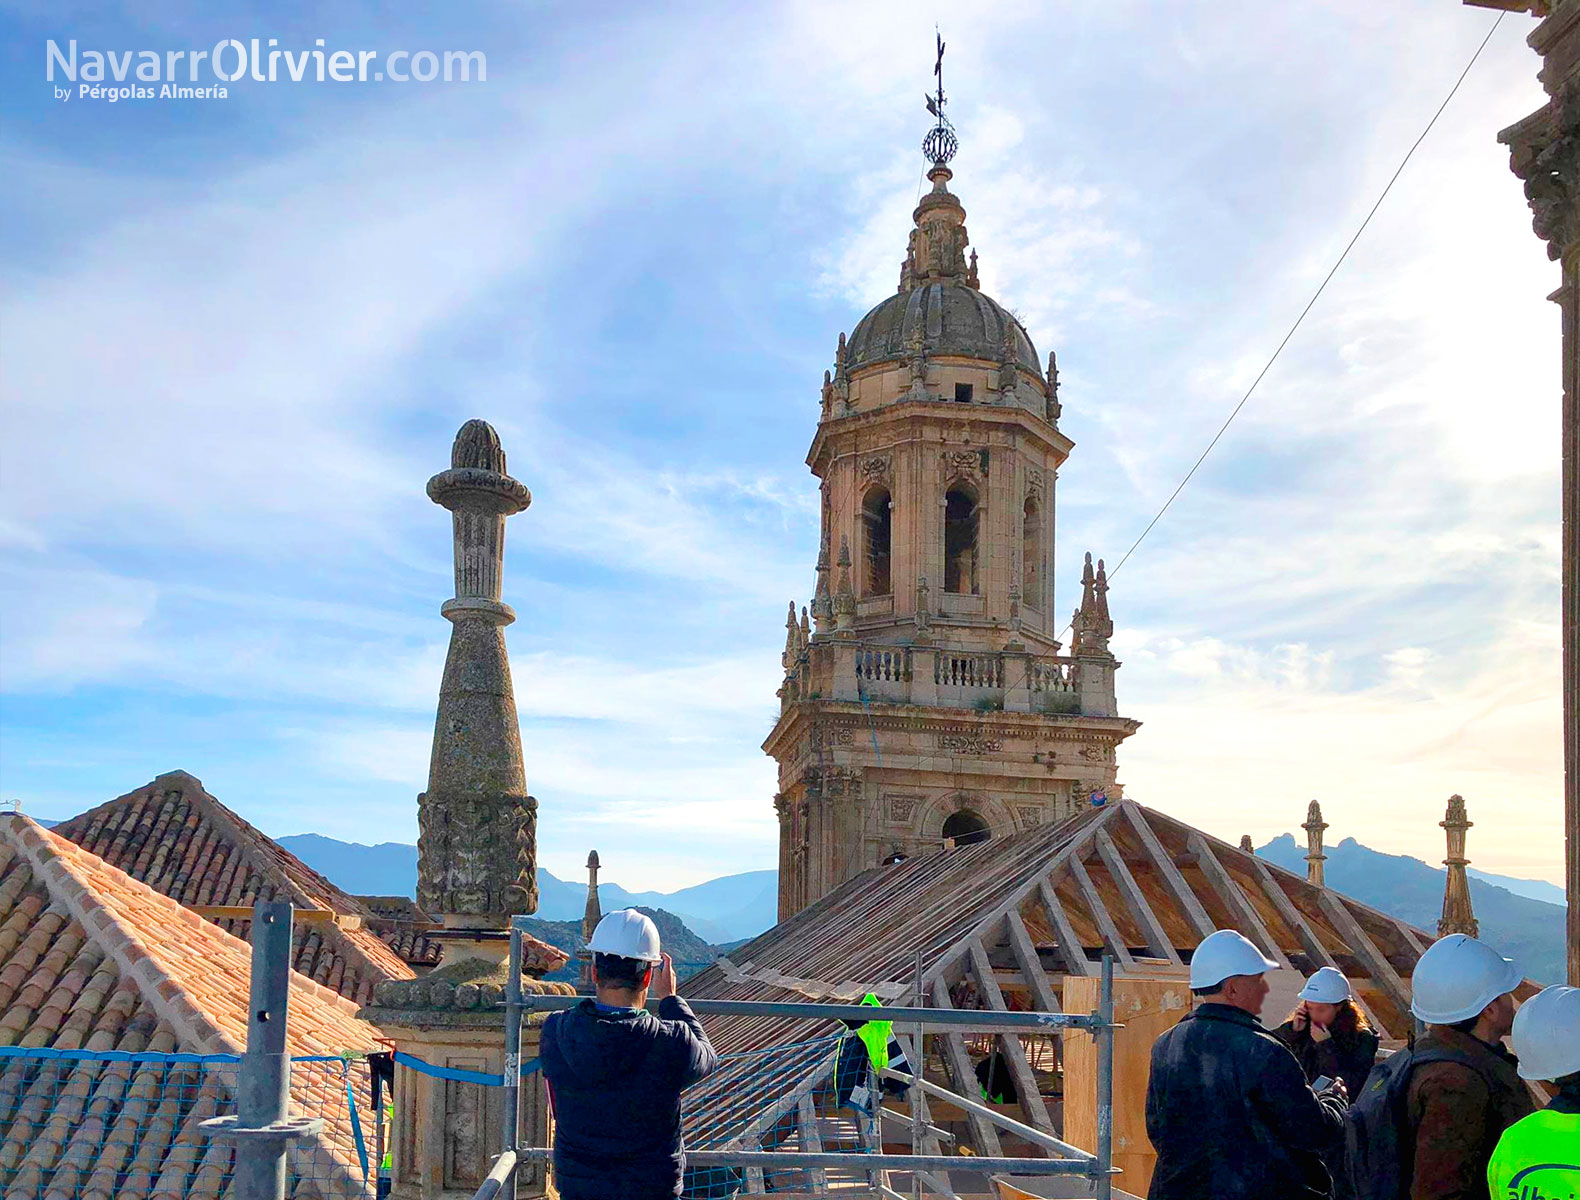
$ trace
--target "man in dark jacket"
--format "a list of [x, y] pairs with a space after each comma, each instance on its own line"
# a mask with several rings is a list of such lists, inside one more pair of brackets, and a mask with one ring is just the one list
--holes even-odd
[[[546, 1019], [541, 1039], [540, 1058], [555, 1117], [554, 1175], [563, 1200], [671, 1200], [682, 1192], [684, 1153], [680, 1124], [680, 1091], [713, 1072], [718, 1060], [699, 1021], [676, 992], [670, 956], [661, 953], [657, 930], [646, 916], [631, 908], [605, 915], [590, 941], [596, 997]], [[645, 1010], [650, 987], [659, 1003], [658, 1017]]]
[[1269, 988], [1263, 974], [1277, 966], [1239, 933], [1223, 930], [1211, 934], [1196, 950], [1191, 963], [1191, 987], [1202, 1004], [1154, 1043], [1146, 1107], [1147, 1132], [1158, 1156], [1148, 1196], [1152, 1200], [1312, 1200], [1331, 1196], [1331, 1181], [1320, 1155], [1341, 1137], [1346, 1102], [1341, 1083], [1318, 1095], [1307, 1085], [1299, 1063], [1281, 1041], [1261, 1026], [1258, 1017]]
[[1516, 1008], [1513, 992], [1523, 979], [1515, 966], [1488, 945], [1461, 933], [1441, 937], [1418, 960], [1412, 978], [1412, 1013], [1428, 1026], [1413, 1048], [1417, 1057], [1431, 1050], [1449, 1051], [1457, 1061], [1428, 1062], [1412, 1071], [1406, 1095], [1405, 1121], [1414, 1144], [1409, 1200], [1489, 1200], [1488, 1166], [1503, 1130], [1535, 1111], [1531, 1095], [1517, 1073], [1517, 1060], [1501, 1043], [1513, 1026]]

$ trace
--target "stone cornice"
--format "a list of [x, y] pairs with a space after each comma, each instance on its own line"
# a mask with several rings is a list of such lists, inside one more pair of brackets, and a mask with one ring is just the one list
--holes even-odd
[[[917, 427], [940, 426], [956, 428], [976, 422], [995, 429], [1012, 427], [1026, 434], [1062, 463], [1076, 444], [1046, 420], [1027, 410], [1009, 405], [964, 405], [945, 400], [931, 401], [902, 400], [898, 402], [820, 422], [806, 457], [807, 465], [819, 475], [818, 464], [828, 455], [831, 442], [896, 424], [909, 424]], [[896, 440], [910, 441], [915, 437]]]
[[989, 736], [1020, 741], [1038, 740], [1101, 744], [1113, 747], [1139, 729], [1142, 723], [1132, 718], [1014, 712], [911, 705], [822, 700], [796, 702], [783, 712], [763, 745], [765, 752], [777, 758], [776, 748], [787, 746], [802, 733], [803, 727], [816, 722], [834, 730], [851, 729], [865, 734], [872, 730]]

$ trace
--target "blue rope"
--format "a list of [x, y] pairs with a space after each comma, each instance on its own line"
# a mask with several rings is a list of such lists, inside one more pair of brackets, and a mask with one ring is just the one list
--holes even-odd
[[410, 1069], [431, 1077], [460, 1082], [468, 1082], [491, 1086], [503, 1086], [503, 1075], [435, 1066], [397, 1050], [393, 1056], [396, 1062]]
[[343, 1074], [347, 1102], [355, 1145], [362, 1172], [364, 1186], [369, 1180], [369, 1160], [349, 1070], [343, 1067]]

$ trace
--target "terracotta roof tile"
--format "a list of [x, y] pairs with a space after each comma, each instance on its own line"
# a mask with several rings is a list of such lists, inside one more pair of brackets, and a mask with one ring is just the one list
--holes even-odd
[[[15, 814], [0, 819], [0, 1044], [72, 1049], [235, 1054], [244, 1048], [251, 949], [247, 944], [76, 845]], [[100, 1060], [40, 1069], [36, 1060], [0, 1060], [0, 1195], [43, 1200], [158, 1200], [223, 1195], [228, 1187], [231, 1151], [198, 1130], [200, 1119], [235, 1110], [231, 1072]], [[336, 1064], [332, 1081], [301, 1066], [293, 1074], [293, 1103], [326, 1116], [325, 1132], [292, 1154], [312, 1157], [317, 1184], [299, 1185], [296, 1195], [360, 1195], [362, 1183], [344, 1102], [323, 1103], [344, 1095]], [[354, 1002], [293, 973], [287, 1045], [294, 1056], [377, 1050], [376, 1029], [356, 1017]], [[139, 826], [152, 831], [158, 824], [142, 811]]]
[[[57, 825], [56, 832], [161, 893], [187, 906], [250, 906], [258, 899], [290, 899], [298, 908], [327, 909], [336, 914], [336, 923], [297, 924], [295, 969], [331, 984], [340, 994], [360, 1004], [369, 1002], [377, 982], [414, 977], [404, 957], [386, 944], [373, 912], [210, 796], [195, 777], [180, 771], [162, 775], [144, 787]], [[248, 936], [248, 921], [219, 918], [216, 923], [245, 942]]]

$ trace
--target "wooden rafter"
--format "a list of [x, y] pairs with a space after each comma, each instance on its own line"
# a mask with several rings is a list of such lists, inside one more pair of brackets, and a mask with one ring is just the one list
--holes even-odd
[[[804, 1095], [799, 1101], [797, 1107], [799, 1119], [800, 1140], [803, 1149], [813, 1153], [822, 1153], [823, 1147], [818, 1115], [811, 1095]], [[826, 1170], [820, 1167], [815, 1167], [810, 1170], [813, 1194], [826, 1195], [828, 1191], [828, 1182]]]
[[1038, 892], [1042, 903], [1048, 914], [1050, 922], [1057, 935], [1061, 952], [1073, 974], [1092, 975], [1097, 973], [1098, 967], [1089, 961], [1068, 917], [1049, 880], [1045, 878], [1038, 881]]
[[1134, 962], [1105, 902], [1099, 895], [1078, 854], [1069, 860], [1069, 870], [1106, 944], [1115, 957], [1122, 971], [1128, 972], [1134, 970]]
[[1188, 838], [1188, 845], [1195, 854], [1205, 876], [1227, 908], [1245, 927], [1245, 931], [1256, 940], [1260, 948], [1286, 969], [1291, 966], [1289, 959], [1272, 936], [1258, 913], [1229, 875], [1226, 869], [1216, 856], [1208, 840], [1197, 831], [1192, 830]]
[[1169, 938], [1107, 831], [1100, 828], [1095, 833], [1094, 841], [1100, 857], [1146, 935], [1148, 953], [1155, 957], [1166, 958], [1177, 965], [1182, 961]]
[[[1001, 1033], [997, 1039], [1004, 1050], [1019, 1096], [1022, 1108], [1033, 1126], [1049, 1134], [1056, 1133], [1024, 1046], [1019, 1036], [1013, 1033]], [[1009, 1011], [1001, 991], [993, 975], [986, 951], [980, 940], [973, 938], [971, 948], [972, 961], [982, 991], [990, 1006], [1001, 1013]]]
[[1019, 964], [1021, 971], [1040, 1009], [1049, 1012], [1061, 1011], [1060, 1003], [1047, 979], [1047, 975], [1019, 912], [1012, 909], [1005, 917], [1005, 927], [1011, 949]]
[[[932, 1036], [942, 1039], [946, 1058], [957, 1090], [967, 1094], [976, 1082], [973, 1066], [962, 1034], [956, 1031], [944, 1030]], [[1002, 1147], [992, 1123], [974, 1114], [967, 1113], [978, 1146], [987, 1154], [999, 1157], [1002, 1153]], [[931, 981], [930, 989], [935, 1007], [949, 1009], [955, 1007], [949, 997], [949, 987], [942, 977], [934, 976]]]
[[1127, 803], [1122, 803], [1123, 810], [1147, 851], [1152, 865], [1156, 869], [1200, 936], [1204, 937], [1215, 931], [1213, 923], [1198, 899], [1175, 865], [1170, 855], [1137, 807]]
[[1365, 932], [1357, 920], [1334, 894], [1325, 889], [1319, 889], [1319, 902], [1337, 930], [1367, 967], [1375, 983], [1393, 999], [1402, 1012], [1408, 1012], [1410, 1005], [1409, 989], [1382, 952]]

